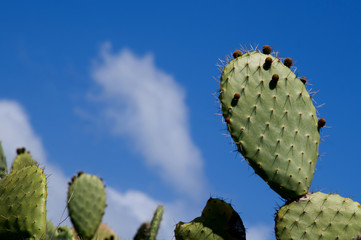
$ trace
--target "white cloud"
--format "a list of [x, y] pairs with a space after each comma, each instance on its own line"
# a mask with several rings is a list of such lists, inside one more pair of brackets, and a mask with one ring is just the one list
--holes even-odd
[[45, 173], [49, 175], [47, 178], [48, 183], [47, 214], [48, 218], [52, 220], [54, 224], [57, 224], [60, 220], [62, 213], [66, 206], [67, 183], [67, 179], [60, 169], [46, 161], [46, 154], [41, 140], [35, 133], [32, 128], [28, 117], [21, 105], [14, 101], [4, 100], [0, 100], [0, 140], [2, 143], [7, 160], [9, 169], [11, 168], [11, 164], [16, 155], [16, 148], [22, 147], [26, 147], [26, 149], [31, 151], [32, 156], [39, 162], [41, 167], [45, 167]]
[[94, 66], [92, 76], [101, 88], [101, 97], [105, 103], [105, 114], [112, 123], [111, 127], [113, 132], [117, 134], [124, 134], [131, 137], [136, 148], [145, 158], [148, 165], [158, 169], [158, 173], [166, 182], [171, 184], [177, 190], [197, 199], [205, 192], [206, 185], [203, 170], [203, 162], [200, 151], [195, 145], [191, 138], [188, 125], [188, 114], [185, 102], [185, 95], [183, 90], [176, 82], [173, 77], [156, 68], [152, 55], [148, 55], [139, 58], [127, 49], [117, 53], [111, 53], [111, 47], [108, 43], [103, 46], [101, 53], [101, 61]]
[[272, 227], [265, 225], [262, 224], [258, 225], [252, 226], [246, 230], [246, 236], [247, 240], [271, 240], [275, 238], [274, 236], [273, 227]]

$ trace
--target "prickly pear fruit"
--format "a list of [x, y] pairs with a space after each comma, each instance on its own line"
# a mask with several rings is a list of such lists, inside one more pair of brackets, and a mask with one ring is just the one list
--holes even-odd
[[176, 239], [180, 239], [184, 240], [189, 239], [199, 239], [193, 237], [197, 236], [204, 236], [203, 232], [211, 233], [218, 239], [231, 240], [245, 240], [246, 238], [245, 228], [241, 219], [237, 212], [233, 209], [231, 205], [220, 199], [210, 198], [207, 203], [202, 213], [201, 217], [197, 217], [190, 223], [178, 223], [175, 231]]
[[107, 225], [103, 223], [102, 222], [99, 226], [97, 231], [94, 237], [93, 236], [93, 240], [120, 240], [119, 238], [113, 230]]
[[29, 166], [34, 166], [32, 165], [38, 166], [38, 163], [34, 160], [30, 154], [30, 152], [26, 152], [26, 149], [24, 148], [18, 148], [17, 151], [17, 156], [12, 163], [11, 172], [22, 169], [23, 168]]
[[[258, 175], [268, 183], [270, 187], [284, 198], [290, 200], [306, 194], [311, 184], [318, 155], [320, 136], [318, 130], [318, 121], [315, 108], [309, 95], [302, 81], [285, 65], [278, 59], [270, 55], [270, 49], [266, 49], [265, 54], [257, 51], [245, 53], [228, 63], [223, 70], [220, 85], [219, 97], [224, 118], [228, 129], [240, 152]], [[288, 65], [292, 62], [286, 61]]]
[[6, 157], [3, 150], [1, 140], [0, 142], [0, 179], [4, 178], [7, 174], [8, 170], [7, 168], [7, 164]]
[[72, 178], [72, 182], [69, 183], [68, 196], [68, 210], [71, 221], [77, 233], [81, 239], [88, 240], [92, 239], [95, 234], [102, 219], [104, 213], [105, 205], [106, 207], [105, 187], [101, 179], [93, 175], [83, 173], [79, 171], [78, 176]]
[[160, 226], [164, 210], [163, 206], [159, 205], [156, 210], [153, 217], [151, 222], [150, 225], [149, 232], [149, 236], [145, 239], [150, 240], [155, 240]]
[[146, 222], [142, 224], [138, 229], [136, 234], [133, 239], [134, 240], [147, 240], [145, 239], [149, 238], [149, 234], [150, 224], [149, 222]]
[[288, 203], [281, 208], [276, 215], [275, 220], [276, 224], [275, 227], [276, 236], [278, 240], [301, 239], [308, 239], [312, 240], [317, 239], [350, 239], [357, 238], [357, 236], [361, 235], [361, 207], [359, 203], [355, 202], [348, 198], [343, 198], [336, 194], [326, 194], [319, 192], [316, 193], [308, 194], [295, 201]]
[[35, 166], [29, 166], [13, 172], [3, 178], [0, 182], [0, 239], [14, 240], [25, 239], [39, 239], [46, 236], [46, 198], [47, 194], [46, 189], [46, 177], [42, 169]]

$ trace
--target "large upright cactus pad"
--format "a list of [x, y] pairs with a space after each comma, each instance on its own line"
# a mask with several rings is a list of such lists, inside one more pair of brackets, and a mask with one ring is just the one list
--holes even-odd
[[224, 67], [221, 78], [219, 98], [221, 102], [223, 114], [229, 130], [239, 150], [258, 175], [262, 177], [270, 186], [274, 190], [284, 198], [290, 200], [306, 194], [311, 183], [318, 155], [318, 150], [320, 138], [318, 131], [318, 119], [310, 96], [305, 88], [304, 83], [285, 65], [278, 59], [270, 55], [255, 51], [239, 56]]
[[46, 198], [47, 194], [46, 189], [46, 177], [42, 169], [35, 166], [29, 166], [9, 174], [0, 181], [0, 239], [14, 240], [25, 239], [40, 239], [41, 237], [45, 237], [46, 229]]
[[298, 200], [285, 205], [278, 212], [275, 219], [276, 224], [275, 229], [277, 240], [301, 239], [310, 240], [319, 239], [332, 240], [355, 239], [361, 235], [361, 207], [359, 203], [355, 202], [348, 198], [343, 198], [335, 194], [326, 194], [319, 192], [311, 194], [308, 194]]
[[106, 207], [105, 187], [101, 179], [93, 175], [83, 173], [79, 172], [77, 177], [74, 177], [72, 182], [70, 183], [68, 191], [68, 209], [70, 218], [77, 233], [82, 239], [86, 240], [90, 240], [95, 234], [102, 219], [104, 213], [105, 205]]

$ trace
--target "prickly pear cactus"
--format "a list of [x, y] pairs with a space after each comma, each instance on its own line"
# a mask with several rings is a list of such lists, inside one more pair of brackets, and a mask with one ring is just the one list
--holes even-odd
[[30, 154], [30, 152], [26, 152], [26, 149], [24, 148], [18, 148], [17, 151], [17, 156], [14, 160], [11, 168], [11, 172], [22, 169], [23, 168], [29, 166], [34, 166], [32, 165], [38, 166], [38, 163], [34, 160]]
[[286, 199], [294, 199], [307, 193], [312, 180], [317, 159], [320, 136], [318, 130], [318, 121], [315, 108], [312, 104], [312, 100], [304, 85], [304, 81], [298, 78], [290, 68], [292, 60], [287, 58], [284, 63], [270, 54], [271, 50], [267, 45], [262, 53], [258, 51], [248, 52], [242, 55], [240, 51], [234, 54], [235, 59], [228, 63], [223, 70], [220, 85], [220, 92], [219, 97], [224, 118], [228, 129], [240, 152], [258, 175], [262, 177], [270, 186], [276, 192]]
[[215, 239], [234, 240], [245, 240], [246, 236], [245, 229], [242, 221], [237, 212], [233, 209], [231, 205], [220, 199], [210, 198], [207, 203], [202, 213], [201, 217], [196, 218], [190, 223], [178, 223], [175, 231], [175, 235], [177, 240], [185, 240], [198, 239], [196, 236], [204, 238], [209, 235], [204, 235], [204, 233], [210, 233], [215, 236]]
[[68, 194], [68, 210], [71, 221], [77, 233], [81, 239], [88, 240], [92, 239], [95, 234], [102, 219], [104, 213], [105, 205], [106, 207], [105, 187], [101, 179], [93, 175], [83, 173], [79, 172], [77, 177], [73, 177], [72, 181], [69, 185]]
[[47, 194], [46, 189], [46, 177], [42, 169], [35, 166], [29, 166], [11, 173], [5, 177], [0, 182], [0, 239], [14, 240], [25, 239], [39, 239], [45, 236], [46, 230], [46, 198]]
[[0, 179], [4, 178], [7, 174], [8, 169], [7, 168], [7, 164], [6, 157], [3, 150], [1, 140], [0, 142]]
[[361, 207], [359, 203], [355, 202], [348, 198], [343, 198], [335, 194], [326, 194], [319, 192], [311, 194], [308, 194], [301, 198], [282, 207], [278, 212], [275, 219], [276, 224], [275, 229], [277, 240], [302, 239], [309, 240], [320, 239], [334, 240], [349, 239], [355, 239], [361, 235]]

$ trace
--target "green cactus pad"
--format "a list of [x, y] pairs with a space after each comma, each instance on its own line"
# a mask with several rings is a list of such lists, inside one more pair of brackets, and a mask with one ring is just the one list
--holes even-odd
[[45, 236], [46, 230], [46, 198], [47, 194], [46, 189], [46, 177], [42, 169], [35, 166], [31, 166], [11, 173], [0, 181], [0, 239], [16, 240], [23, 239], [39, 239]]
[[30, 152], [24, 152], [26, 151], [25, 148], [21, 148], [17, 149], [18, 156], [17, 154], [17, 156], [12, 163], [11, 172], [22, 169], [22, 168], [30, 166], [38, 166], [38, 163], [34, 160], [30, 154]]
[[7, 164], [6, 157], [3, 150], [1, 140], [0, 142], [0, 179], [4, 178], [7, 174], [8, 169], [7, 168]]
[[87, 240], [92, 239], [95, 234], [102, 219], [104, 213], [105, 205], [106, 207], [105, 187], [101, 179], [93, 175], [83, 173], [79, 172], [77, 177], [73, 177], [73, 179], [69, 186], [68, 193], [68, 210], [71, 221], [77, 233], [82, 239]]
[[357, 238], [357, 236], [361, 235], [361, 207], [359, 203], [355, 202], [348, 198], [343, 198], [335, 194], [326, 194], [319, 192], [311, 194], [308, 194], [301, 198], [282, 207], [278, 212], [275, 219], [276, 224], [275, 229], [277, 240], [301, 239], [310, 240], [318, 239], [336, 240]]
[[219, 96], [224, 117], [229, 131], [239, 150], [258, 175], [268, 183], [270, 187], [284, 198], [289, 200], [294, 199], [307, 193], [313, 177], [315, 166], [318, 156], [318, 150], [320, 138], [318, 130], [316, 111], [311, 99], [302, 81], [287, 67], [278, 59], [272, 56], [255, 51], [243, 55], [233, 60], [223, 68]]
[[197, 217], [190, 223], [179, 223], [175, 231], [177, 237], [177, 234], [182, 237], [178, 239], [198, 239], [192, 237], [196, 236], [203, 236], [202, 231], [213, 234], [221, 239], [228, 240], [245, 240], [246, 236], [245, 229], [242, 221], [237, 212], [233, 209], [231, 205], [220, 199], [210, 198], [207, 203], [202, 213], [201, 217]]
[[224, 240], [223, 238], [212, 231], [212, 229], [205, 227], [203, 223], [199, 222], [194, 222], [186, 223], [180, 222], [176, 225], [175, 232], [175, 239], [178, 240], [206, 240], [204, 239], [211, 240]]
[[159, 205], [154, 213], [154, 215], [150, 224], [149, 232], [149, 236], [145, 239], [150, 240], [155, 240], [160, 226], [164, 210], [163, 206]]
[[113, 230], [107, 225], [103, 223], [102, 222], [99, 226], [97, 231], [95, 235], [92, 240], [120, 240], [119, 238]]

